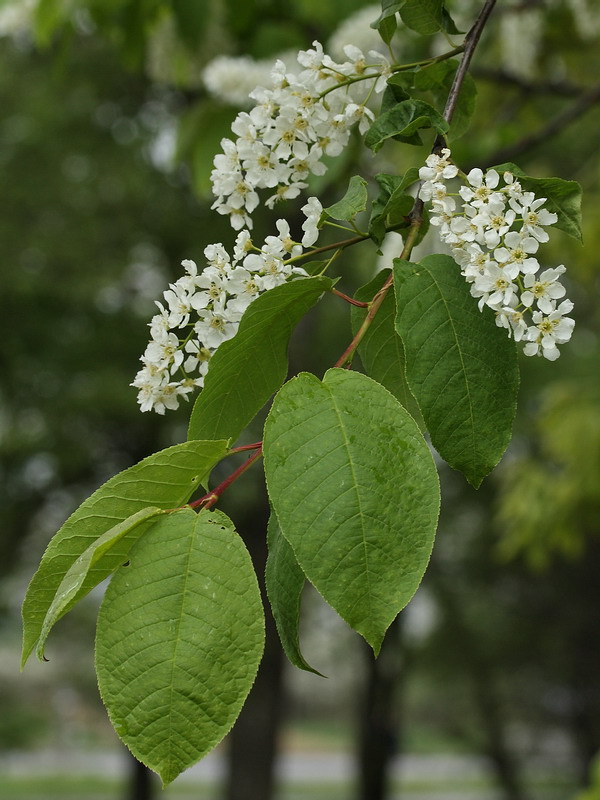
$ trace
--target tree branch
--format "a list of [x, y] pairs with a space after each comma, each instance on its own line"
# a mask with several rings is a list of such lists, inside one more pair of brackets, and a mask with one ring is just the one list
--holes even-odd
[[486, 162], [486, 166], [509, 161], [536, 147], [559, 133], [565, 128], [584, 114], [600, 101], [600, 84], [584, 92], [574, 103], [537, 130], [518, 141], [499, 149], [489, 156]]
[[487, 21], [496, 4], [496, 0], [486, 0], [485, 4], [475, 22], [466, 35], [464, 42], [464, 53], [454, 78], [447, 100], [443, 115], [444, 119], [448, 122], [451, 122], [457, 103], [461, 87], [469, 68], [471, 60]]
[[567, 81], [528, 81], [516, 74], [501, 69], [479, 66], [470, 71], [474, 77], [491, 82], [512, 86], [527, 94], [548, 94], [567, 97], [571, 99], [585, 92], [587, 88]]

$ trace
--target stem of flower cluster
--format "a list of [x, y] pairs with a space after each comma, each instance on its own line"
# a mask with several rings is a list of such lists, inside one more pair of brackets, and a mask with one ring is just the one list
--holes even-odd
[[365, 308], [369, 307], [370, 303], [358, 301], [341, 292], [334, 288], [332, 288], [331, 291], [333, 294], [343, 299], [347, 302], [355, 306]]
[[[468, 32], [461, 48], [456, 48], [456, 52], [463, 52], [463, 57], [456, 72], [445, 106], [443, 115], [446, 122], [451, 122], [457, 104], [460, 91], [468, 70], [474, 51], [479, 41], [482, 31], [496, 3], [496, 0], [486, 0], [484, 5], [474, 24]], [[361, 326], [348, 346], [336, 363], [335, 367], [349, 367], [359, 345], [373, 321], [387, 294], [393, 283], [393, 274], [391, 274], [369, 305], [369, 309]], [[410, 215], [411, 221], [409, 233], [405, 240], [404, 245], [400, 258], [405, 261], [409, 260], [423, 220], [423, 201], [417, 198]], [[432, 153], [444, 146], [445, 142], [443, 136], [438, 136], [435, 140]], [[437, 58], [438, 61], [456, 54], [452, 51]]]
[[[350, 366], [356, 351], [379, 309], [393, 283], [393, 275], [390, 275], [382, 287], [377, 293], [371, 302], [367, 304], [368, 311], [358, 331], [344, 352], [336, 362], [334, 367], [343, 367]], [[413, 211], [413, 216], [408, 234], [400, 258], [404, 260], [409, 260], [418, 235], [419, 230], [422, 223], [422, 201], [416, 201]]]
[[[465, 47], [461, 45], [450, 50], [438, 56], [418, 61], [405, 64], [395, 64], [390, 67], [391, 72], [395, 73], [412, 69], [418, 67], [432, 65], [450, 58], [463, 52]], [[325, 90], [317, 97], [321, 99], [330, 93], [342, 87], [347, 86], [366, 80], [378, 78], [380, 73], [369, 73], [371, 74], [360, 75], [348, 78]]]

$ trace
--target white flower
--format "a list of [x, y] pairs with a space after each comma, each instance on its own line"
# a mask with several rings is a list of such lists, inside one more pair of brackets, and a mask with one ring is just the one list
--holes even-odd
[[511, 306], [506, 306], [499, 309], [496, 315], [496, 323], [499, 327], [503, 327], [507, 328], [510, 336], [512, 332], [513, 339], [517, 342], [521, 341], [527, 332], [527, 324], [524, 318], [523, 311], [519, 311]]
[[471, 288], [471, 294], [475, 297], [480, 297], [479, 305], [480, 311], [485, 304], [498, 311], [501, 307], [510, 306], [513, 299], [518, 289], [517, 285], [510, 281], [507, 277], [504, 271], [497, 266], [490, 264], [485, 269], [484, 273], [476, 276]]
[[457, 176], [459, 168], [449, 162], [451, 151], [447, 148], [443, 148], [440, 156], [436, 154], [432, 154], [426, 158], [426, 166], [419, 169], [419, 178], [424, 181], [439, 181], [448, 180]]
[[536, 311], [532, 314], [534, 325], [527, 330], [527, 337], [530, 341], [524, 347], [525, 354], [529, 356], [542, 355], [547, 359], [553, 361], [557, 359], [560, 354], [556, 345], [565, 343], [570, 340], [575, 323], [573, 319], [563, 316], [572, 310], [573, 306], [571, 301], [565, 300], [556, 309], [545, 317], [540, 311]]
[[310, 197], [301, 210], [307, 218], [302, 225], [304, 235], [302, 239], [302, 245], [305, 247], [313, 245], [318, 238], [319, 233], [318, 226], [323, 210], [321, 203], [316, 197]]
[[524, 279], [524, 284], [527, 290], [521, 294], [521, 302], [526, 307], [531, 307], [535, 301], [539, 309], [545, 314], [550, 314], [554, 309], [555, 301], [566, 294], [566, 288], [556, 279], [565, 272], [565, 267], [562, 265], [556, 268], [546, 270], [536, 279], [534, 275], [526, 275]]
[[546, 198], [540, 198], [536, 199], [533, 192], [524, 192], [519, 200], [513, 199], [510, 200], [511, 208], [522, 217], [523, 221], [522, 233], [533, 237], [540, 242], [547, 242], [549, 238], [548, 233], [542, 228], [555, 224], [558, 218], [556, 214], [541, 208], [546, 201]]
[[521, 233], [516, 231], [509, 231], [504, 238], [503, 246], [496, 248], [494, 255], [495, 259], [506, 268], [513, 265], [516, 270], [515, 274], [510, 276], [514, 278], [520, 272], [524, 274], [535, 274], [538, 270], [540, 265], [537, 259], [529, 257], [532, 254], [536, 253], [539, 247], [539, 241], [532, 237], [523, 237]]
[[459, 188], [459, 193], [464, 200], [468, 202], [474, 207], [480, 207], [486, 205], [489, 201], [493, 199], [497, 201], [501, 199], [501, 195], [493, 190], [499, 185], [500, 177], [496, 170], [490, 169], [484, 174], [482, 170], [478, 168], [474, 168], [468, 173], [467, 178], [470, 186], [463, 186]]

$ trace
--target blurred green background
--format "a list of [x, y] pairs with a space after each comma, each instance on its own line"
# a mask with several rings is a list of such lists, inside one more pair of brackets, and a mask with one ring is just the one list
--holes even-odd
[[[577, 179], [584, 187], [584, 248], [557, 230], [542, 251], [548, 266], [565, 263], [578, 326], [558, 362], [521, 358], [522, 386], [514, 440], [500, 466], [477, 493], [442, 463], [443, 514], [431, 566], [415, 599], [394, 625], [376, 665], [358, 639], [310, 590], [304, 599], [303, 640], [308, 660], [330, 677], [325, 680], [286, 666], [273, 635], [249, 706], [226, 743], [167, 791], [166, 798], [221, 798], [232, 800], [378, 798], [598, 800], [600, 733], [600, 441], [598, 309], [600, 218], [600, 11], [596, 0], [500, 1], [475, 58], [479, 95], [473, 127], [452, 149], [463, 166], [514, 160], [529, 174]], [[161, 791], [121, 748], [98, 699], [93, 670], [93, 628], [100, 594], [95, 592], [58, 625], [46, 651], [51, 661], [18, 671], [20, 601], [46, 543], [68, 514], [103, 481], [151, 452], [184, 439], [188, 407], [163, 418], [138, 412], [132, 380], [145, 344], [154, 301], [177, 276], [182, 258], [201, 260], [207, 243], [234, 240], [227, 222], [210, 210], [209, 177], [213, 155], [239, 108], [208, 92], [201, 72], [216, 56], [245, 54], [264, 61], [319, 41], [368, 43], [377, 8], [356, 0], [32, 0], [0, 3], [0, 156], [2, 281], [0, 423], [0, 798], [134, 798], [146, 800]], [[323, 372], [341, 352], [350, 337], [347, 308], [331, 296], [302, 323], [292, 345], [291, 368]], [[339, 199], [351, 174], [399, 171], [423, 162], [428, 149], [388, 145], [376, 160], [353, 144], [310, 189], [326, 203]], [[222, 504], [247, 540], [260, 573], [264, 559], [264, 489], [259, 472], [249, 472]], [[351, 293], [385, 263], [364, 243], [337, 261], [343, 291]], [[448, 43], [399, 30], [394, 44], [401, 60], [410, 61], [447, 49]], [[257, 216], [257, 238], [270, 232], [278, 215], [299, 226], [297, 206]], [[448, 3], [464, 31], [481, 3], [457, 0]], [[260, 438], [260, 420], [247, 440]]]

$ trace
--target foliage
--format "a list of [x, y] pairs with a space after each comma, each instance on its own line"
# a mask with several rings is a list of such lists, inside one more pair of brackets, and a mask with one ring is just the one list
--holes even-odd
[[[442, 143], [465, 132], [474, 109], [474, 84], [462, 81], [453, 109], [443, 109], [456, 75], [456, 60], [425, 58], [421, 69], [399, 69], [370, 76], [387, 80], [379, 117], [365, 98], [355, 113], [365, 145], [375, 151], [401, 144], [416, 146], [437, 137], [426, 167], [401, 175], [377, 174], [379, 193], [369, 203], [369, 182], [354, 175], [343, 199], [324, 208], [318, 200], [305, 211], [303, 247], [292, 241], [286, 254], [275, 254], [285, 266], [300, 265], [278, 285], [268, 286], [266, 269], [259, 273], [262, 293], [234, 320], [235, 335], [215, 346], [190, 422], [189, 441], [176, 447], [191, 458], [183, 465], [157, 453], [116, 478], [85, 503], [53, 540], [26, 598], [24, 660], [37, 643], [40, 656], [51, 625], [94, 585], [113, 573], [98, 622], [97, 669], [102, 696], [117, 732], [136, 756], [160, 773], [165, 785], [215, 745], [231, 726], [251, 685], [262, 647], [262, 610], [250, 561], [229, 520], [211, 509], [234, 480], [262, 455], [273, 512], [270, 527], [269, 596], [287, 654], [295, 665], [311, 670], [300, 652], [298, 633], [300, 596], [305, 579], [378, 651], [386, 629], [416, 591], [430, 557], [439, 507], [438, 481], [425, 432], [441, 456], [476, 487], [501, 458], [510, 438], [518, 385], [516, 347], [507, 334], [519, 330], [501, 322], [511, 299], [489, 300], [493, 292], [481, 289], [483, 313], [478, 309], [457, 252], [411, 261], [412, 250], [427, 228], [424, 191], [416, 201], [409, 188], [430, 169], [447, 169]], [[323, 379], [305, 372], [285, 382], [288, 345], [293, 329], [317, 301], [333, 302], [334, 282], [323, 274], [349, 245], [347, 240], [314, 248], [318, 232], [333, 220], [341, 221], [354, 243], [371, 239], [378, 248], [390, 230], [404, 230], [404, 248], [391, 273], [384, 272], [358, 291], [352, 310], [353, 342]], [[398, 21], [422, 35], [458, 32], [443, 2], [411, 3], [384, 3], [378, 27], [384, 42], [392, 42]], [[579, 237], [579, 191], [574, 182], [529, 178], [511, 165], [512, 174], [523, 179], [523, 189], [548, 196], [547, 209], [562, 229]], [[207, 482], [211, 468], [225, 456], [252, 449], [250, 458], [215, 488], [188, 504], [193, 488]], [[274, 394], [261, 445], [231, 447]], [[197, 34], [188, 4], [172, 4], [183, 40]], [[49, 4], [41, 4], [38, 39], [47, 42], [55, 25]], [[97, 22], [118, 31], [125, 8], [115, 15], [90, 4]], [[192, 339], [192, 332], [177, 342], [185, 392], [192, 390], [183, 350]], [[139, 474], [161, 456], [160, 473], [145, 485]], [[153, 27], [165, 9], [155, 2], [140, 28]], [[123, 30], [135, 39], [139, 20], [134, 13]], [[358, 352], [367, 375], [348, 370]], [[474, 193], [481, 187], [471, 172], [463, 188]], [[540, 353], [551, 352], [539, 333], [531, 333]], [[127, 44], [132, 54], [145, 45], [144, 34]], [[273, 252], [252, 245], [264, 262]], [[359, 227], [364, 211], [370, 216], [367, 232]], [[306, 261], [331, 250], [326, 261]], [[102, 515], [97, 518], [95, 502], [102, 501]], [[501, 242], [488, 238], [490, 252]], [[282, 249], [289, 246], [280, 229]]]

